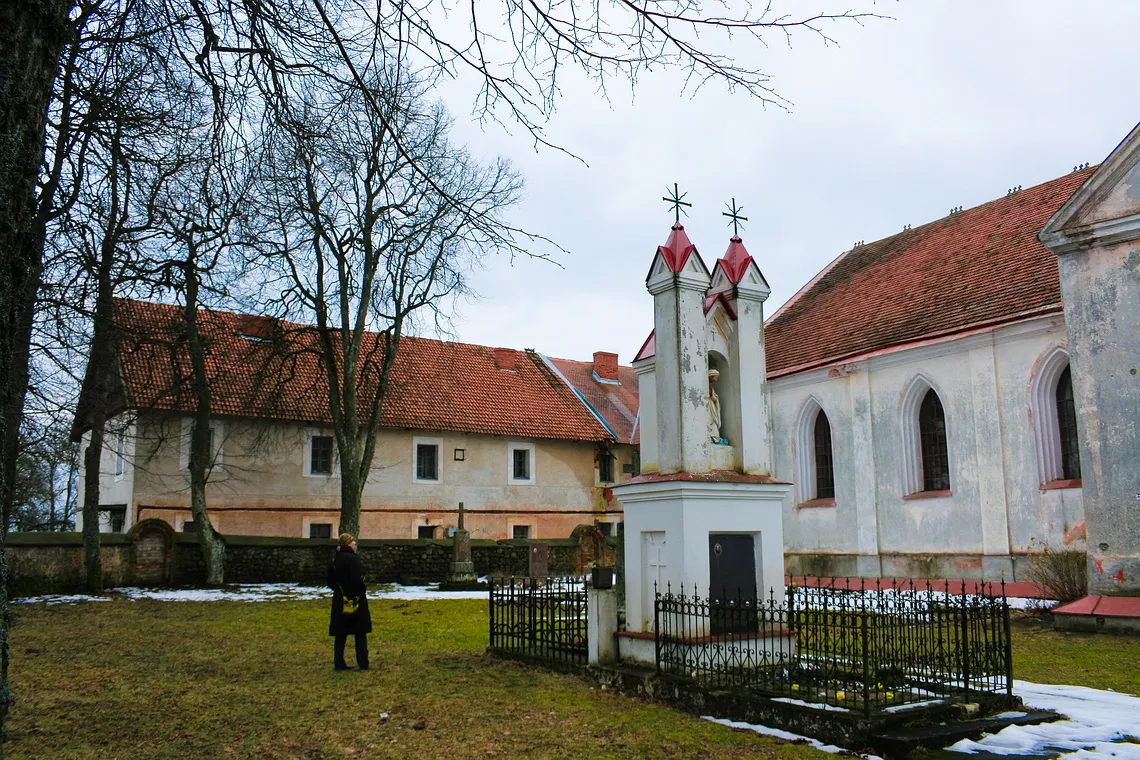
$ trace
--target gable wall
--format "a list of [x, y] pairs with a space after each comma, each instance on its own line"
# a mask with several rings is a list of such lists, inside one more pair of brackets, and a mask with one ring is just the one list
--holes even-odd
[[[803, 490], [797, 486], [784, 504], [785, 537], [791, 571], [797, 574], [934, 575], [941, 577], [1012, 577], [1011, 557], [1047, 543], [1054, 548], [1079, 539], [1083, 526], [1079, 488], [1041, 490], [1030, 402], [1032, 377], [1039, 359], [1065, 340], [1063, 320], [1056, 315], [934, 345], [912, 348], [854, 363], [773, 380], [771, 389], [776, 477], [796, 481], [796, 428], [805, 402], [814, 395], [831, 422], [836, 491], [835, 506], [799, 507]], [[945, 409], [951, 473], [951, 495], [932, 498], [904, 499], [901, 412], [904, 394], [920, 373], [936, 389]]]

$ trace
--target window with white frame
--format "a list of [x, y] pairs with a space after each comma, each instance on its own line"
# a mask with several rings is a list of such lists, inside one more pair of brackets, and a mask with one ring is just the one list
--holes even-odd
[[951, 487], [951, 469], [947, 418], [941, 397], [928, 381], [920, 376], [913, 381], [904, 396], [900, 409], [900, 451], [903, 469], [904, 495], [949, 491]]
[[531, 536], [531, 526], [523, 524], [516, 524], [512, 526], [512, 539], [529, 539]]
[[442, 479], [442, 463], [440, 454], [442, 450], [443, 441], [439, 438], [417, 437], [413, 437], [413, 481], [419, 483], [440, 483]]
[[1040, 484], [1046, 484], [1062, 480], [1079, 481], [1081, 477], [1076, 413], [1069, 356], [1064, 349], [1059, 347], [1054, 349], [1040, 362], [1033, 381], [1031, 395], [1038, 459], [1038, 473]]
[[796, 471], [799, 502], [804, 503], [820, 500], [835, 500], [834, 462], [830, 421], [818, 401], [812, 396], [805, 403], [800, 413], [796, 428]]
[[303, 474], [308, 477], [316, 477], [327, 478], [335, 475], [337, 466], [335, 440], [331, 434], [323, 430], [307, 430], [305, 436]]
[[309, 539], [330, 539], [332, 536], [332, 523], [309, 523]]
[[614, 482], [616, 478], [616, 458], [613, 454], [606, 450], [601, 450], [598, 454], [598, 469], [597, 467], [598, 481], [601, 484], [610, 484]]
[[536, 483], [535, 460], [535, 444], [527, 442], [509, 442], [508, 447], [508, 483], [512, 485], [532, 485]]
[[[207, 438], [207, 450], [210, 454], [210, 460], [207, 464], [207, 470], [216, 469], [221, 469], [223, 464], [224, 442], [224, 424], [218, 420], [217, 422], [211, 422]], [[192, 434], [194, 423], [193, 419], [184, 419], [182, 425], [180, 465], [182, 469], [188, 469]]]

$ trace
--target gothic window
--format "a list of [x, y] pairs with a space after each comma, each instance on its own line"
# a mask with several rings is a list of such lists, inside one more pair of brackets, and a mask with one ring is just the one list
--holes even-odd
[[800, 412], [795, 429], [795, 454], [794, 461], [798, 503], [807, 506], [835, 506], [835, 493], [834, 457], [831, 426], [829, 418], [816, 398], [809, 396]]
[[1081, 479], [1077, 425], [1070, 367], [1066, 367], [1058, 380], [1055, 395], [1058, 427], [1060, 436], [1061, 474], [1062, 478], [1069, 480]]
[[1077, 424], [1069, 356], [1063, 347], [1054, 347], [1038, 363], [1030, 388], [1040, 485], [1049, 488], [1080, 487], [1081, 476]]
[[816, 417], [813, 434], [814, 441], [815, 499], [833, 499], [835, 495], [831, 432], [829, 421], [824, 411], [821, 408]]
[[936, 392], [931, 389], [926, 392], [919, 410], [919, 433], [921, 449], [922, 479], [923, 491], [941, 491], [950, 489], [950, 478], [944, 410]]

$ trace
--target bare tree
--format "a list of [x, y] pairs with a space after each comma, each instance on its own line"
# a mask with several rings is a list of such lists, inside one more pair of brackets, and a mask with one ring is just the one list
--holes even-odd
[[[340, 531], [358, 534], [362, 491], [373, 463], [376, 439], [392, 369], [402, 336], [415, 319], [435, 318], [443, 300], [465, 289], [465, 273], [477, 259], [498, 250], [516, 250], [515, 242], [506, 234], [499, 215], [517, 200], [522, 181], [505, 160], [484, 166], [447, 140], [448, 123], [441, 106], [424, 106], [423, 92], [413, 83], [401, 83], [394, 75], [369, 87], [368, 97], [384, 106], [383, 121], [398, 134], [399, 147], [364, 101], [364, 92], [310, 94], [308, 101], [292, 105], [290, 118], [274, 130], [266, 165], [266, 209], [278, 232], [268, 252], [281, 277], [269, 286], [284, 290], [284, 305], [290, 314], [315, 325], [315, 342], [299, 338], [292, 342], [316, 352], [325, 381], [329, 412], [339, 456], [341, 491]], [[428, 171], [445, 193], [439, 193], [420, 181], [413, 163]]]

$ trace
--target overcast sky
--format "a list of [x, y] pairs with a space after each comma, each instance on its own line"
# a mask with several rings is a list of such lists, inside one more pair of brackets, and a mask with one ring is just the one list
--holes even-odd
[[[767, 316], [854, 241], [873, 241], [942, 217], [954, 206], [971, 207], [1004, 195], [1012, 185], [1028, 187], [1067, 173], [1079, 162], [1100, 163], [1140, 119], [1140, 2], [909, 0], [873, 3], [851, 0], [848, 7], [888, 14], [894, 19], [829, 27], [840, 46], [825, 46], [807, 34], [794, 39], [791, 50], [775, 37], [760, 61], [779, 94], [793, 103], [786, 112], [716, 86], [683, 98], [677, 73], [658, 73], [641, 81], [635, 91], [613, 89], [607, 105], [586, 81], [566, 79], [558, 110], [547, 127], [551, 138], [582, 156], [588, 166], [549, 149], [536, 152], [527, 136], [469, 122], [470, 101], [446, 100], [457, 121], [456, 134], [478, 154], [508, 156], [526, 176], [526, 198], [510, 218], [515, 224], [551, 238], [568, 250], [557, 266], [536, 260], [493, 260], [471, 279], [480, 300], [460, 304], [453, 331], [465, 342], [539, 350], [547, 355], [586, 360], [595, 350], [615, 351], [628, 364], [652, 327], [652, 303], [643, 284], [655, 247], [665, 242], [673, 218], [660, 198], [675, 181], [694, 205], [683, 223], [709, 268], [724, 253], [731, 233], [721, 212], [733, 196], [749, 218], [741, 237], [772, 287]], [[788, 10], [807, 9], [812, 0], [782, 0]]]

